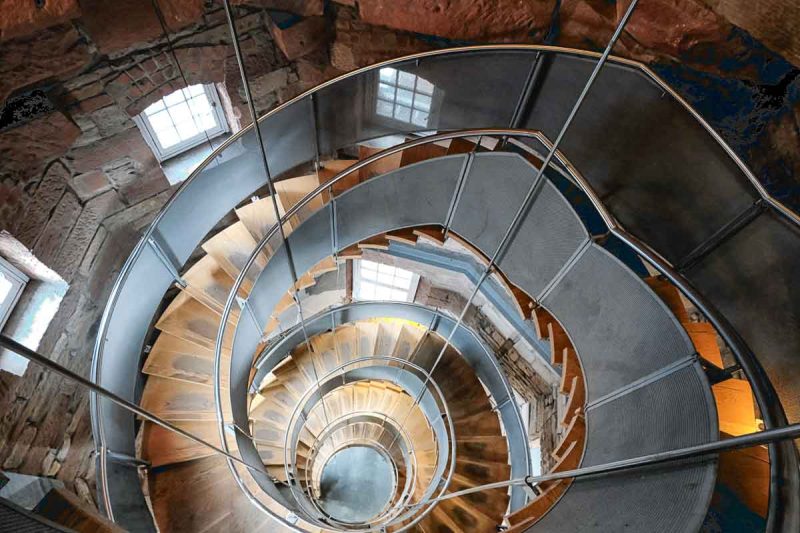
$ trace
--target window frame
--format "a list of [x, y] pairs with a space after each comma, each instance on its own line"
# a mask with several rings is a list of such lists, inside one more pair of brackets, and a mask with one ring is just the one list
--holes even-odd
[[[210, 140], [230, 132], [230, 128], [226, 119], [223, 108], [216, 87], [212, 84], [195, 84], [201, 85], [212, 109], [217, 125], [214, 129], [202, 131], [192, 137], [167, 148], [163, 148], [153, 127], [144, 110], [133, 118], [134, 122], [139, 128], [146, 142], [153, 152], [159, 162], [163, 162], [190, 150]], [[185, 89], [181, 88], [169, 94]], [[164, 95], [160, 101], [170, 95]]]
[[[388, 300], [390, 301], [413, 302], [417, 292], [420, 279], [420, 275], [412, 271], [389, 264], [376, 261], [365, 260], [378, 265], [384, 265], [395, 269], [399, 269], [411, 273], [411, 280], [408, 289], [402, 289], [394, 285], [389, 285], [376, 281], [368, 280], [372, 283], [394, 290], [407, 290], [406, 300]], [[362, 278], [361, 272], [364, 259], [355, 261], [355, 267], [353, 271], [353, 298], [358, 301], [388, 301], [387, 300], [365, 299], [360, 297]]]
[[0, 303], [0, 330], [4, 327], [20, 298], [29, 281], [29, 277], [0, 256], [0, 270], [5, 276], [11, 280], [13, 294], [10, 292], [11, 297]]
[[[402, 72], [415, 76], [414, 90], [399, 86], [397, 76], [394, 83], [390, 84], [381, 80], [380, 73], [381, 69], [377, 69], [374, 84], [370, 84], [371, 98], [366, 99], [371, 107], [369, 111], [376, 121], [397, 130], [422, 131], [433, 131], [437, 129], [433, 124], [437, 123], [443, 94], [442, 90], [429, 80], [418, 75], [418, 74], [395, 67], [384, 67], [394, 69], [398, 74]], [[379, 97], [379, 87], [381, 83], [391, 85], [397, 92], [398, 88], [412, 91], [412, 97], [411, 114], [408, 122], [398, 119], [393, 116], [389, 117], [378, 113], [378, 101], [389, 101]], [[421, 126], [412, 122], [414, 108], [412, 103], [418, 94], [431, 97], [431, 101], [428, 113], [427, 125]], [[429, 96], [416, 88], [420, 78], [433, 86], [432, 92]], [[395, 96], [392, 102], [393, 110], [398, 105], [395, 91]]]

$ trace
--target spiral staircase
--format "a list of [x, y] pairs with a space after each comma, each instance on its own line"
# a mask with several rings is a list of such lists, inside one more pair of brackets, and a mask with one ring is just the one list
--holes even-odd
[[[173, 425], [222, 449], [228, 456], [127, 411], [99, 395], [91, 398], [101, 501], [109, 518], [131, 531], [404, 531], [440, 532], [539, 531], [698, 531], [715, 511], [720, 481], [750, 465], [716, 453], [658, 465], [578, 476], [571, 472], [709, 443], [757, 430], [757, 415], [768, 430], [799, 420], [793, 356], [798, 340], [774, 319], [799, 312], [785, 285], [800, 259], [798, 218], [770, 196], [712, 130], [670, 89], [642, 65], [611, 57], [603, 67], [548, 168], [540, 169], [598, 56], [591, 53], [535, 46], [486, 46], [426, 53], [359, 70], [315, 88], [270, 113], [226, 142], [188, 179], [160, 213], [123, 268], [103, 316], [93, 362], [93, 380]], [[433, 255], [456, 242], [483, 270], [472, 296], [493, 282], [502, 288], [506, 307], [534, 332], [538, 349], [559, 375], [559, 436], [548, 478], [535, 481], [526, 429], [509, 382], [493, 351], [459, 316], [411, 302], [369, 301], [320, 304], [308, 296], [318, 280], [371, 249], [420, 248]], [[795, 531], [800, 527], [797, 454], [791, 440], [764, 447], [764, 525], [770, 531]], [[423, 124], [379, 114], [379, 92], [402, 76], [414, 87], [425, 84], [431, 104]], [[737, 364], [733, 371], [722, 362], [721, 344]], [[353, 477], [368, 465], [376, 475]]]

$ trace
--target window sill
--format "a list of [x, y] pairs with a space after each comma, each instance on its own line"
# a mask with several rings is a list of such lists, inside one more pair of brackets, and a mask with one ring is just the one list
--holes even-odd
[[221, 145], [230, 137], [230, 133], [225, 133], [210, 140], [211, 146], [206, 142], [161, 162], [162, 168], [170, 184], [173, 185], [181, 182], [188, 178], [195, 169], [216, 149]]

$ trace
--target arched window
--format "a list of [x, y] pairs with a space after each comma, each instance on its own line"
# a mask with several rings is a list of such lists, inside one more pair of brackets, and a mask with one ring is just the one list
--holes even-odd
[[197, 84], [175, 91], [149, 106], [134, 119], [159, 161], [164, 161], [224, 133], [229, 130], [216, 90], [213, 85], [203, 85]]

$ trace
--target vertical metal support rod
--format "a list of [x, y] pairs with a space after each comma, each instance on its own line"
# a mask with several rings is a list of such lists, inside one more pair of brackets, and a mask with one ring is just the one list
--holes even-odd
[[[304, 337], [305, 342], [314, 360], [314, 352], [308, 337], [305, 327], [301, 304], [297, 294], [297, 288], [298, 276], [293, 258], [283, 225], [280, 221], [280, 212], [278, 208], [276, 189], [273, 182], [266, 152], [266, 147], [258, 121], [257, 113], [251, 93], [249, 81], [239, 42], [238, 32], [229, 0], [223, 0], [224, 6], [234, 49], [253, 126], [270, 195], [274, 213], [278, 220], [278, 228], [287, 257], [288, 264], [294, 285], [292, 295], [298, 310], [298, 318]], [[319, 388], [319, 379], [315, 364], [312, 364], [317, 388]], [[322, 400], [323, 411], [327, 424], [328, 418], [324, 400]]]
[[152, 235], [147, 241], [148, 246], [152, 249], [154, 253], [162, 264], [170, 273], [177, 284], [182, 288], [186, 288], [187, 284], [180, 274], [177, 267], [174, 263], [167, 255], [163, 249]]
[[[131, 412], [174, 433], [186, 438], [234, 461], [255, 472], [263, 474], [261, 470], [250, 465], [246, 462], [226, 452], [212, 444], [166, 421], [133, 403], [102, 387], [40, 354], [22, 345], [4, 334], [0, 334], [0, 346], [13, 352], [51, 371], [83, 386], [95, 393], [107, 399], [118, 406]], [[112, 450], [106, 450], [108, 454], [113, 454]]]
[[515, 232], [519, 224], [523, 221], [545, 171], [549, 166], [558, 149], [560, 144], [582, 105], [587, 95], [639, 1], [632, 0], [600, 58], [594, 68], [550, 149], [535, 177], [523, 201], [515, 214], [504, 235], [467, 301], [454, 326], [428, 374], [418, 395], [402, 422], [404, 424], [422, 397], [429, 380], [448, 348], [456, 331], [460, 328], [462, 321], [484, 281], [492, 272], [496, 263], [503, 254], [511, 237]]

